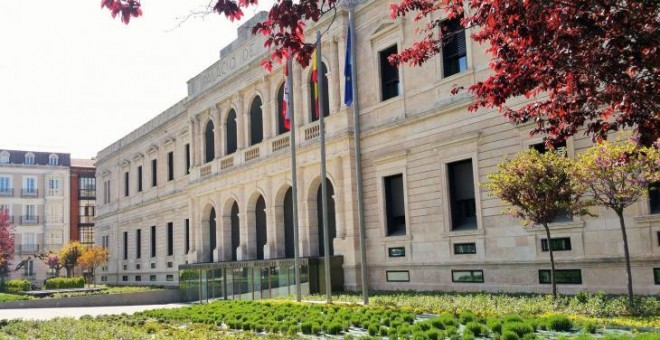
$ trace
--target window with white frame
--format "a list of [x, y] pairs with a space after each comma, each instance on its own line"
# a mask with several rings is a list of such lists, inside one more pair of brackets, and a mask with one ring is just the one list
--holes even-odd
[[11, 205], [7, 204], [0, 204], [0, 213], [5, 212], [9, 217], [11, 214]]
[[2, 151], [1, 153], [0, 151], [0, 164], [8, 164], [10, 159], [10, 153], [6, 151]]
[[455, 18], [450, 20], [445, 20], [442, 24], [441, 28], [443, 32], [442, 54], [443, 62], [443, 72], [444, 78], [467, 70], [467, 53], [465, 28], [460, 24], [461, 18]]
[[59, 195], [60, 191], [60, 184], [58, 179], [49, 179], [48, 181], [48, 185], [49, 195]]
[[31, 221], [36, 219], [36, 206], [34, 205], [25, 205], [25, 219]]
[[31, 276], [35, 275], [34, 268], [34, 264], [32, 259], [27, 259], [24, 265], [24, 276]]
[[12, 194], [11, 182], [11, 178], [9, 177], [3, 176], [1, 177], [0, 178], [0, 195], [4, 196], [8, 196]]
[[49, 156], [49, 160], [48, 164], [52, 166], [56, 166], [59, 165], [59, 157], [55, 154], [50, 154]]
[[29, 152], [30, 153], [26, 153], [24, 157], [24, 163], [28, 165], [33, 165], [35, 160], [35, 157], [33, 153]]
[[30, 195], [36, 195], [37, 191], [36, 177], [23, 177], [23, 194]]
[[21, 249], [23, 252], [38, 251], [38, 247], [35, 233], [23, 233], [22, 236]]

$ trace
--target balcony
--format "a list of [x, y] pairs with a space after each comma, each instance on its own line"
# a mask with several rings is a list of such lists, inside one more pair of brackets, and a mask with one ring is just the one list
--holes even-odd
[[93, 224], [94, 222], [94, 216], [79, 216], [78, 224]]
[[58, 189], [48, 189], [47, 193], [49, 197], [50, 196], [61, 196], [62, 194], [62, 190]]
[[61, 244], [15, 244], [15, 253], [19, 255], [29, 255], [33, 254], [46, 253], [50, 251], [55, 252], [59, 252], [63, 245]]
[[15, 217], [10, 215], [7, 216], [8, 220], [7, 220], [10, 225], [14, 224]]
[[0, 196], [3, 197], [10, 197], [14, 195], [14, 189], [12, 188], [1, 188], [0, 191]]
[[21, 216], [20, 217], [20, 224], [23, 225], [34, 225], [39, 224], [39, 220], [40, 220], [39, 216], [25, 215]]
[[29, 189], [24, 189], [26, 188], [22, 189], [21, 194], [22, 197], [38, 197], [38, 189], [33, 188]]

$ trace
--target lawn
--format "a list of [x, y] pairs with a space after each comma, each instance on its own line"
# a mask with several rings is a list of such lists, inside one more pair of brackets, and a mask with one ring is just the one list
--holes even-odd
[[0, 303], [5, 302], [17, 301], [22, 300], [27, 300], [31, 299], [31, 297], [20, 295], [12, 294], [0, 293]]

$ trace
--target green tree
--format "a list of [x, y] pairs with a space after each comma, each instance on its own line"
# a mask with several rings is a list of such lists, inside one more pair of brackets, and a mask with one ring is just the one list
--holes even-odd
[[618, 217], [624, 245], [624, 254], [627, 279], [628, 301], [629, 307], [633, 308], [633, 289], [629, 250], [625, 221], [623, 213], [626, 208], [648, 195], [649, 184], [660, 180], [660, 153], [657, 147], [644, 147], [630, 140], [623, 141], [619, 139], [612, 143], [605, 141], [593, 146], [579, 156], [576, 163], [577, 167], [576, 175], [580, 183], [590, 192], [596, 204], [603, 206], [614, 211]]
[[77, 241], [71, 241], [66, 244], [63, 247], [60, 251], [59, 257], [62, 265], [67, 271], [67, 277], [72, 277], [74, 268], [78, 264], [78, 260], [85, 250], [85, 246]]
[[574, 167], [572, 159], [565, 157], [564, 152], [552, 151], [541, 153], [534, 149], [529, 149], [518, 153], [514, 158], [498, 164], [498, 172], [488, 175], [489, 182], [482, 185], [507, 204], [507, 212], [522, 219], [523, 225], [539, 224], [544, 227], [548, 241], [551, 270], [552, 297], [556, 299], [555, 265], [549, 225], [559, 214], [567, 212], [573, 215], [580, 215], [587, 214], [586, 206], [588, 202], [580, 200], [584, 190], [571, 176]]

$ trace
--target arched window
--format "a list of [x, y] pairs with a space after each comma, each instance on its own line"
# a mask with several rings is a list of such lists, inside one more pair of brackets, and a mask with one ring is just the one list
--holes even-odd
[[[324, 117], [329, 116], [330, 112], [329, 104], [328, 87], [327, 69], [326, 65], [322, 62], [322, 68], [320, 74], [323, 76], [319, 78], [319, 81], [323, 81], [323, 85], [324, 89], [323, 94], [323, 103]], [[318, 119], [316, 111], [316, 101], [315, 88], [312, 76], [312, 72], [310, 72], [309, 82], [310, 94], [310, 105], [309, 109], [310, 115], [310, 121], [317, 121]]]
[[267, 242], [267, 236], [266, 207], [264, 197], [260, 196], [257, 201], [255, 207], [255, 222], [256, 232], [257, 260], [264, 260], [264, 247]]
[[[278, 129], [277, 131], [278, 135], [290, 131], [290, 129], [286, 128], [284, 124], [283, 108], [284, 96], [284, 92], [285, 82], [279, 88], [277, 96], [278, 110], [277, 109], [278, 119]], [[287, 111], [288, 109], [289, 115], [292, 111], [293, 103], [288, 103], [287, 106], [288, 106]]]
[[237, 151], [237, 134], [236, 113], [233, 109], [227, 114], [226, 129], [226, 154], [231, 154]]
[[209, 120], [206, 126], [205, 131], [205, 164], [213, 160], [215, 156], [214, 145], [214, 126], [213, 121]]
[[287, 191], [284, 198], [283, 206], [284, 228], [285, 255], [286, 258], [294, 258], [295, 252], [294, 238], [293, 211], [292, 188], [290, 187]]
[[257, 95], [252, 102], [249, 113], [250, 121], [250, 145], [255, 145], [259, 143], [263, 140], [263, 126], [262, 103], [261, 99]]
[[49, 157], [49, 162], [48, 164], [52, 166], [57, 166], [59, 161], [59, 157], [55, 154], [50, 154]]
[[29, 152], [27, 154], [26, 152], [24, 159], [24, 163], [30, 165], [34, 164], [35, 157], [33, 153]]
[[235, 201], [232, 206], [230, 215], [231, 231], [231, 255], [232, 253], [231, 260], [233, 261], [237, 261], [237, 249], [240, 244], [240, 230], [239, 209], [238, 205]]
[[215, 210], [216, 209], [212, 208], [209, 217], [209, 262], [213, 262], [213, 254], [216, 247], [217, 246], [216, 241], [216, 215]]
[[[329, 255], [334, 255], [333, 241], [336, 236], [336, 230], [335, 207], [333, 196], [334, 196], [334, 189], [330, 180], [326, 179], [326, 189], [328, 222], [329, 248]], [[322, 188], [320, 183], [317, 192], [317, 199], [318, 241], [319, 256], [325, 256], [324, 235], [323, 229], [324, 229], [322, 213]]]
[[10, 153], [6, 151], [2, 151], [1, 153], [0, 151], [0, 164], [8, 164], [9, 162], [10, 157]]

